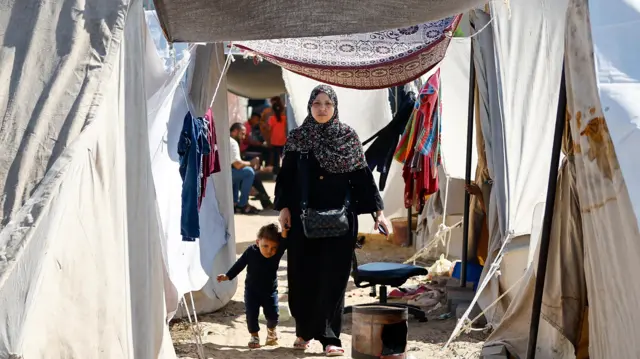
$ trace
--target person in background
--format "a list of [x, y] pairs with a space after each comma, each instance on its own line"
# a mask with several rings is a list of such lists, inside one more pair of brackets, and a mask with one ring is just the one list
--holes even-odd
[[259, 329], [259, 313], [261, 306], [267, 321], [267, 333], [266, 346], [278, 345], [276, 328], [279, 320], [278, 286], [277, 275], [280, 261], [286, 248], [283, 237], [275, 223], [261, 227], [257, 235], [256, 244], [250, 245], [226, 274], [221, 274], [216, 277], [218, 282], [233, 280], [247, 267], [247, 272], [245, 283], [244, 301], [248, 330], [251, 336], [249, 343], [250, 348], [260, 348]]
[[255, 214], [259, 213], [258, 209], [248, 204], [250, 192], [255, 178], [255, 172], [259, 167], [259, 158], [255, 158], [250, 161], [244, 161], [241, 156], [240, 148], [240, 144], [244, 139], [246, 135], [246, 128], [240, 123], [234, 123], [230, 128], [231, 139], [230, 140], [230, 161], [232, 169], [232, 187], [235, 212], [243, 214]]
[[271, 148], [271, 158], [270, 162], [274, 167], [274, 172], [277, 176], [281, 165], [281, 159], [284, 146], [287, 140], [287, 126], [286, 109], [282, 101], [281, 97], [277, 96], [270, 99], [273, 113], [268, 119], [269, 131], [269, 144]]
[[256, 153], [260, 155], [262, 161], [268, 160], [269, 152], [267, 147], [267, 143], [262, 135], [260, 127], [260, 114], [255, 112], [254, 112], [245, 124], [247, 136], [240, 146], [241, 151], [243, 154], [248, 153]]

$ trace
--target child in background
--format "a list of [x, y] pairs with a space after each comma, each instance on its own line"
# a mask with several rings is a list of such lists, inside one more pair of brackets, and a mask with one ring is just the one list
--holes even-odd
[[277, 328], [279, 317], [279, 308], [277, 286], [277, 272], [280, 262], [285, 250], [284, 240], [276, 224], [269, 224], [261, 228], [258, 233], [256, 243], [248, 248], [226, 274], [217, 275], [218, 282], [233, 280], [247, 266], [247, 272], [244, 297], [247, 323], [251, 338], [248, 344], [250, 348], [260, 348], [259, 332], [260, 328], [258, 323], [259, 313], [261, 306], [267, 321], [267, 333], [266, 346], [277, 345]]

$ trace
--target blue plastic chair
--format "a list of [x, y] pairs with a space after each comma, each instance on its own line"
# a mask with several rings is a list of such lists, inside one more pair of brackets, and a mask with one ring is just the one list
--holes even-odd
[[[409, 313], [422, 322], [427, 321], [426, 314], [420, 307], [403, 303], [388, 303], [387, 290], [387, 286], [396, 287], [400, 287], [410, 278], [417, 276], [429, 274], [426, 268], [405, 264], [381, 262], [368, 263], [363, 265], [358, 266], [357, 259], [354, 251], [352, 266], [352, 275], [356, 287], [361, 288], [371, 287], [372, 289], [370, 296], [376, 297], [376, 289], [379, 285], [380, 291], [379, 302], [369, 305], [381, 305], [407, 308]], [[362, 248], [363, 237], [359, 237], [357, 246], [358, 249]], [[350, 306], [344, 309], [345, 314], [351, 313], [353, 308]]]

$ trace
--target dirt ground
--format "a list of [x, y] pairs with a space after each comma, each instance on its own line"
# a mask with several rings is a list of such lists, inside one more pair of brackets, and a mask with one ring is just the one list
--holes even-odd
[[[235, 359], [249, 358], [256, 359], [265, 359], [324, 358], [321, 345], [314, 341], [308, 351], [302, 352], [290, 349], [295, 337], [295, 322], [281, 306], [287, 302], [286, 253], [279, 268], [279, 287], [281, 307], [281, 321], [279, 328], [279, 347], [264, 347], [253, 351], [246, 348], [249, 337], [246, 328], [246, 321], [244, 315], [243, 294], [244, 272], [239, 276], [238, 289], [230, 303], [220, 310], [212, 314], [199, 316], [201, 327], [205, 354], [206, 358]], [[456, 324], [455, 318], [440, 320], [439, 316], [445, 312], [442, 308], [429, 313], [427, 323], [421, 323], [411, 318], [409, 324], [409, 354], [416, 359], [439, 358], [478, 358], [485, 338], [482, 333], [463, 334], [445, 352], [441, 348], [448, 339]], [[235, 219], [237, 256], [242, 254], [245, 249], [255, 241], [255, 234], [259, 227], [267, 223], [277, 221], [277, 212], [270, 212], [255, 216], [236, 215]], [[363, 249], [358, 251], [359, 264], [374, 261], [401, 261], [410, 257], [413, 251], [409, 249], [400, 248], [380, 240], [368, 240]], [[187, 321], [178, 320], [171, 323], [171, 333], [178, 358], [198, 358], [193, 332]], [[375, 298], [369, 297], [370, 289], [359, 289], [350, 281], [347, 291], [346, 305], [374, 302]], [[348, 359], [351, 351], [351, 315], [345, 315], [343, 331], [341, 337]], [[265, 323], [261, 321], [261, 341], [264, 345], [265, 333]], [[270, 192], [273, 188], [273, 183], [264, 183]]]

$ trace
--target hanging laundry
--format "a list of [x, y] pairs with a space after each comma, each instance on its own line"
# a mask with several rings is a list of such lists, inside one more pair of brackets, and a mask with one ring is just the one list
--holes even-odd
[[420, 211], [426, 202], [427, 196], [436, 192], [439, 188], [438, 183], [437, 169], [441, 162], [440, 150], [441, 136], [441, 111], [440, 74], [438, 69], [430, 78], [425, 87], [421, 90], [420, 97], [421, 103], [420, 110], [423, 115], [423, 124], [414, 149], [423, 156], [421, 172], [416, 188], [417, 200], [417, 204]]
[[369, 142], [373, 141], [366, 151], [365, 154], [368, 165], [372, 172], [377, 166], [377, 170], [380, 174], [379, 185], [379, 190], [384, 190], [396, 147], [402, 134], [404, 129], [411, 118], [416, 102], [416, 95], [412, 92], [408, 92], [403, 96], [403, 100], [400, 104], [397, 112], [390, 123], [370, 138], [362, 143], [366, 146]]
[[415, 140], [415, 126], [420, 114], [419, 109], [420, 102], [416, 102], [410, 120], [407, 122], [404, 130], [394, 154], [394, 158], [401, 163], [405, 163], [409, 156]]
[[203, 121], [207, 136], [207, 141], [210, 146], [210, 152], [207, 154], [203, 154], [202, 163], [202, 173], [200, 193], [198, 204], [198, 209], [200, 208], [202, 201], [205, 196], [207, 181], [209, 176], [220, 171], [220, 167], [219, 154], [217, 146], [217, 139], [216, 135], [213, 115], [211, 109], [208, 109], [204, 117]]
[[415, 145], [409, 145], [411, 144], [415, 144], [416, 134], [419, 133], [422, 123], [419, 119], [421, 115], [419, 113], [414, 119], [409, 130], [409, 135], [406, 142], [405, 142], [407, 146], [405, 159], [403, 169], [403, 178], [405, 182], [404, 198], [405, 208], [409, 208], [413, 206], [416, 198], [415, 183], [418, 178], [419, 167], [421, 163], [419, 160], [420, 158], [420, 153], [415, 151]]
[[437, 70], [428, 80], [419, 93], [419, 100], [415, 105], [410, 121], [406, 124], [404, 132], [395, 151], [394, 158], [403, 164], [403, 178], [405, 182], [405, 191], [404, 195], [405, 207], [409, 208], [415, 205], [420, 213], [426, 202], [426, 198], [438, 190], [437, 168], [441, 163], [440, 150], [441, 115], [440, 92], [440, 70]]
[[181, 229], [181, 233], [184, 241], [193, 241], [200, 236], [199, 215], [199, 206], [201, 191], [201, 184], [203, 161], [203, 156], [211, 153], [211, 147], [207, 139], [209, 131], [202, 118], [194, 118], [189, 111], [185, 116], [177, 150], [180, 164], [179, 171], [183, 181], [182, 194]]

